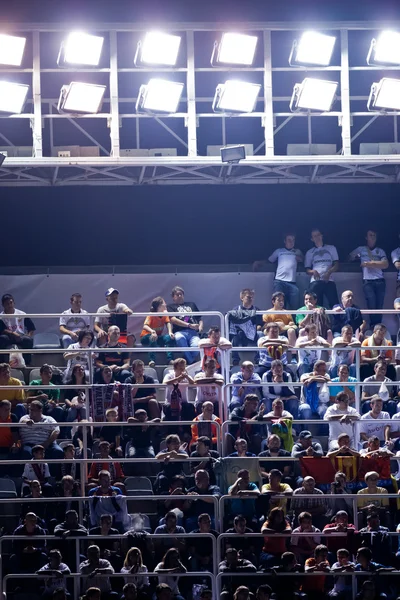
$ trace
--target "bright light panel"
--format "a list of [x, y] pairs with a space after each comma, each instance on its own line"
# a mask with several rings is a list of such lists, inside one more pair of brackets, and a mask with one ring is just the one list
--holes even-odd
[[397, 111], [400, 110], [400, 80], [388, 78], [383, 78], [378, 84], [374, 84], [376, 87], [374, 97], [373, 107]]
[[333, 103], [338, 84], [337, 82], [334, 82], [310, 78], [306, 78], [301, 85], [297, 104], [297, 108], [303, 109], [323, 111], [330, 111]]
[[82, 32], [72, 32], [69, 35], [64, 44], [64, 62], [76, 65], [82, 64], [83, 65], [96, 66], [99, 64], [104, 38]]
[[101, 106], [106, 87], [103, 86], [78, 82], [72, 82], [67, 88], [67, 92], [62, 107], [65, 112], [97, 113]]
[[21, 65], [26, 42], [26, 38], [8, 35], [6, 34], [0, 34], [0, 64], [14, 66], [19, 66]]
[[240, 112], [244, 113], [253, 111], [255, 107], [256, 102], [261, 86], [256, 84], [235, 80], [228, 80], [225, 84], [218, 86], [220, 93], [219, 101], [216, 107], [218, 110]]
[[335, 37], [313, 31], [308, 31], [303, 33], [297, 45], [295, 61], [302, 64], [312, 64], [324, 66], [329, 66], [336, 39]]
[[22, 112], [29, 88], [29, 85], [20, 84], [0, 81], [0, 111], [14, 114], [18, 114]]
[[379, 36], [376, 42], [373, 50], [374, 54], [374, 61], [379, 63], [399, 65], [400, 63], [400, 33], [395, 31], [384, 31]]
[[183, 88], [183, 83], [172, 82], [167, 80], [157, 79], [151, 79], [145, 87], [145, 89], [142, 108], [148, 111], [173, 113], [177, 112]]
[[223, 33], [219, 48], [218, 57], [217, 59], [218, 63], [232, 64], [245, 65], [249, 66], [253, 63], [258, 37], [249, 35], [237, 33]]
[[148, 32], [143, 40], [141, 48], [141, 62], [149, 64], [173, 66], [176, 64], [181, 40], [180, 36], [173, 35], [160, 32]]

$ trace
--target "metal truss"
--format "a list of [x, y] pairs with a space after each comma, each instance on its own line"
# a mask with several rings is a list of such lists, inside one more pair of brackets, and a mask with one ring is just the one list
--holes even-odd
[[[9, 74], [16, 82], [20, 77], [30, 81], [32, 97], [22, 115], [0, 115], [0, 138], [10, 149], [16, 149], [24, 127], [24, 144], [32, 147], [32, 157], [24, 158], [8, 156], [0, 168], [0, 186], [147, 185], [326, 183], [398, 183], [400, 179], [400, 154], [362, 155], [356, 153], [355, 141], [398, 143], [398, 113], [372, 113], [365, 110], [372, 71], [380, 78], [390, 70], [398, 77], [400, 67], [377, 67], [354, 61], [351, 53], [352, 45], [357, 43], [355, 36], [364, 31], [372, 38], [379, 29], [400, 28], [400, 23], [334, 22], [327, 23], [239, 23], [229, 29], [257, 33], [261, 48], [256, 65], [247, 68], [209, 67], [199, 55], [199, 37], [206, 34], [217, 37], [227, 26], [210, 23], [173, 23], [161, 25], [163, 30], [180, 33], [184, 39], [185, 57], [176, 68], [138, 68], [128, 65], [121, 49], [121, 36], [132, 35], [132, 45], [148, 27], [144, 24], [87, 24], [86, 30], [101, 33], [107, 40], [106, 59], [98, 68], [58, 69], [54, 61], [43, 65], [47, 39], [61, 41], [65, 33], [75, 28], [72, 24], [38, 24], [0, 25], [0, 31], [27, 35], [29, 47], [28, 58], [21, 68], [0, 68], [0, 79]], [[145, 115], [132, 112], [136, 97], [124, 97], [118, 92], [124, 77], [136, 77], [145, 82], [153, 71], [178, 78], [185, 83], [185, 95], [178, 113], [170, 115]], [[254, 113], [242, 115], [221, 115], [210, 111], [211, 97], [202, 96], [198, 78], [217, 73], [223, 79], [231, 75], [258, 78], [263, 90]], [[299, 80], [315, 73], [320, 77], [336, 78], [340, 83], [340, 97], [334, 112], [320, 114], [292, 113], [288, 111], [290, 96], [273, 94], [276, 80], [293, 82], [293, 74]], [[63, 77], [65, 84], [77, 77], [84, 80], [87, 74], [105, 78], [109, 84], [103, 112], [95, 115], [58, 114], [51, 80]], [[294, 39], [304, 29], [334, 32], [337, 37], [338, 52], [333, 66], [308, 68], [288, 66], [277, 36], [288, 35]], [[220, 145], [241, 142], [227, 128], [239, 118], [244, 131], [251, 124], [253, 140], [246, 136], [246, 142], [253, 144], [255, 154], [236, 165], [223, 164], [219, 157], [199, 155], [199, 132], [204, 123], [220, 132]], [[151, 119], [163, 135], [159, 146], [165, 145], [165, 135], [170, 136], [170, 146], [177, 149], [177, 156], [140, 156], [140, 148], [149, 144], [146, 139], [146, 126]], [[65, 145], [66, 125], [76, 138], [76, 145], [82, 145], [82, 139], [98, 150], [99, 156], [62, 158], [57, 156], [56, 148]], [[336, 123], [337, 154], [311, 156], [311, 147], [332, 122]], [[287, 156], [276, 149], [283, 129], [287, 143], [300, 141], [309, 146], [310, 156]], [[134, 156], [121, 156], [121, 138], [128, 123], [134, 126], [129, 147], [138, 150]], [[392, 126], [381, 140], [372, 126], [378, 118]], [[352, 76], [358, 77], [368, 71], [368, 83], [357, 96], [359, 88], [352, 85]], [[301, 121], [305, 125], [301, 140], [293, 130]], [[327, 132], [321, 143], [333, 143]], [[282, 84], [279, 89], [289, 89]]]

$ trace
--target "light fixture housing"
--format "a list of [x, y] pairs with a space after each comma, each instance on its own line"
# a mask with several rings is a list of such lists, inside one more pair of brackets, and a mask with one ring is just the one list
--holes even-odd
[[305, 78], [301, 84], [295, 84], [290, 104], [290, 109], [292, 112], [301, 111], [310, 111], [329, 112], [331, 109], [336, 98], [336, 93], [338, 86], [337, 82], [311, 78]]
[[237, 164], [241, 160], [246, 159], [246, 153], [244, 145], [238, 145], [234, 146], [228, 146], [220, 148], [221, 156], [221, 161], [226, 163], [233, 164]]
[[70, 113], [96, 114], [101, 108], [106, 88], [105, 86], [94, 84], [90, 84], [79, 82], [71, 82], [70, 84], [62, 87], [57, 108], [59, 112]]
[[13, 114], [20, 114], [24, 107], [29, 89], [29, 85], [22, 84], [3, 81], [0, 81], [0, 112], [3, 112]]
[[254, 111], [257, 101], [258, 95], [262, 85], [236, 80], [229, 80], [224, 83], [217, 86], [213, 102], [212, 108], [214, 112], [231, 112], [248, 113]]
[[176, 113], [178, 109], [184, 86], [182, 83], [155, 78], [149, 80], [148, 84], [141, 86], [139, 92], [136, 104], [136, 112], [167, 113]]
[[321, 66], [328, 66], [330, 63], [334, 47], [336, 41], [336, 37], [315, 31], [307, 31], [302, 34], [300, 40], [294, 40], [289, 60], [289, 64], [292, 66], [312, 65]]
[[15, 66], [21, 66], [26, 43], [26, 38], [22, 37], [5, 34], [0, 34], [0, 64], [4, 65]]
[[400, 111], [400, 79], [384, 78], [379, 82], [372, 84], [367, 106], [369, 111]]
[[66, 39], [62, 42], [57, 60], [58, 67], [66, 67], [71, 65], [96, 66], [99, 64], [104, 41], [103, 37], [77, 31], [78, 32], [71, 32]]
[[6, 155], [2, 153], [0, 153], [0, 168], [6, 158]]
[[144, 39], [138, 42], [134, 62], [135, 66], [139, 67], [146, 65], [175, 66], [178, 58], [179, 51], [181, 40], [180, 36], [157, 31], [146, 33]]
[[257, 36], [239, 33], [229, 32], [222, 34], [221, 40], [215, 42], [211, 59], [211, 65], [214, 66], [229, 65], [250, 66], [253, 64], [258, 38]]
[[400, 33], [392, 30], [388, 30], [380, 33], [377, 39], [372, 39], [369, 51], [367, 57], [367, 64], [374, 65], [374, 64], [393, 65], [400, 65]]

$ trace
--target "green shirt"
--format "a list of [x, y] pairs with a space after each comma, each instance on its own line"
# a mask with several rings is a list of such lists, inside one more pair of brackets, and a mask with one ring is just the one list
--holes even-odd
[[[296, 319], [296, 324], [299, 325], [299, 323], [308, 315], [299, 313], [295, 315]], [[306, 306], [303, 306], [297, 310], [303, 311], [303, 310], [307, 311], [308, 310]], [[318, 305], [317, 304], [315, 308], [322, 308]]]
[[[45, 394], [48, 396], [48, 400], [54, 400], [57, 404], [60, 398], [60, 391], [54, 384], [50, 382], [48, 385], [51, 387], [44, 389], [44, 388], [37, 391], [37, 393], [35, 390], [35, 395], [41, 393]], [[32, 380], [30, 383], [30, 386], [43, 386], [41, 378], [36, 380]], [[44, 407], [47, 403], [47, 401], [43, 402]]]

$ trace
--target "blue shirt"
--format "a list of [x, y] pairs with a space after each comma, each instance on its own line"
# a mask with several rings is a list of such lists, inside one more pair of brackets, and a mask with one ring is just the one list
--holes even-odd
[[[346, 382], [342, 382], [340, 383], [344, 385], [330, 386], [329, 385], [329, 390], [330, 396], [335, 396], [339, 393], [343, 391], [344, 387], [344, 386], [348, 387], [350, 391], [355, 392], [355, 387], [349, 385], [348, 386]], [[348, 382], [356, 382], [357, 380], [356, 378], [349, 376], [348, 378]], [[335, 377], [330, 381], [338, 383], [339, 381], [339, 377]]]

